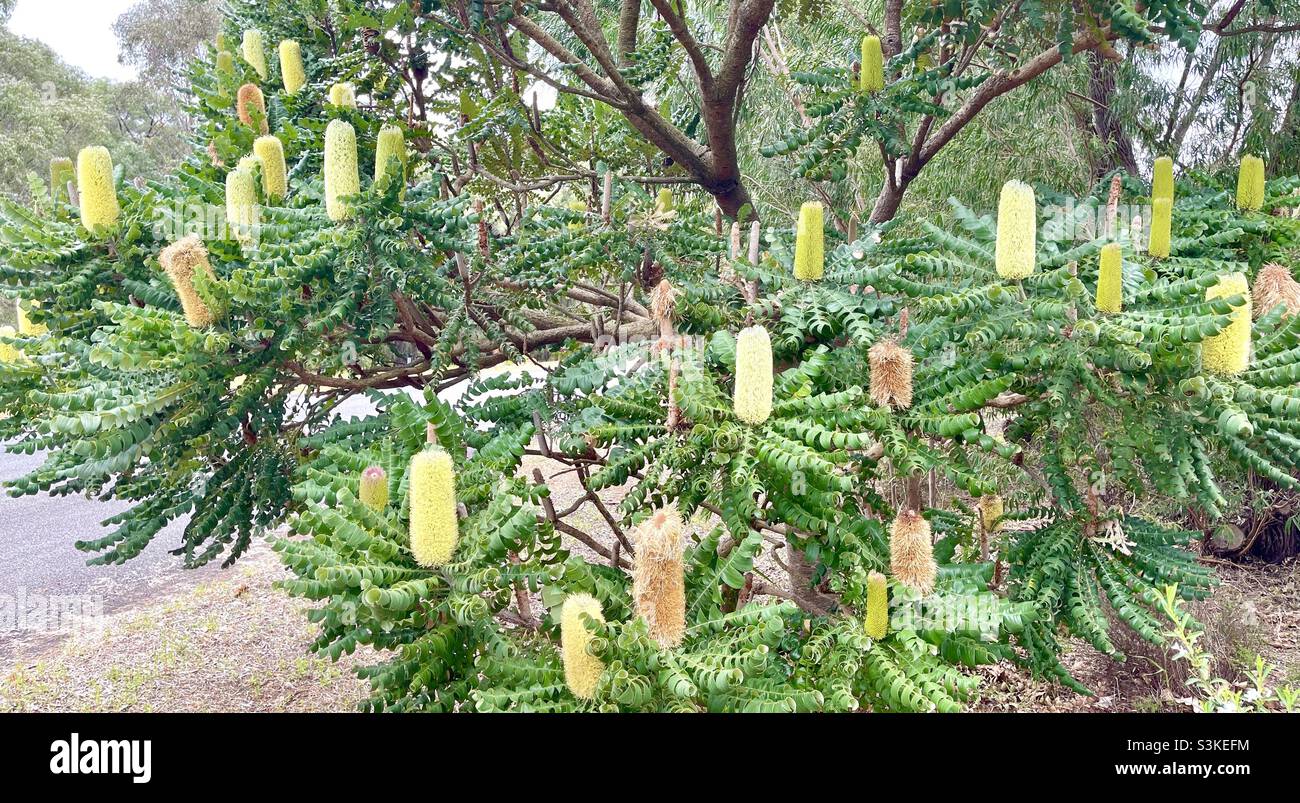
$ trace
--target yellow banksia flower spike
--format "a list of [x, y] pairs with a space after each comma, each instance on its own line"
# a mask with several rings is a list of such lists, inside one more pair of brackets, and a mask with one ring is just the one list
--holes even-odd
[[295, 94], [306, 82], [305, 72], [299, 43], [295, 40], [287, 39], [281, 41], [278, 48], [281, 72], [284, 89], [287, 94]]
[[18, 330], [18, 334], [30, 337], [35, 337], [43, 335], [49, 331], [47, 325], [35, 323], [29, 318], [26, 307], [39, 307], [38, 303], [34, 301], [24, 303], [21, 299], [16, 302]]
[[401, 186], [398, 197], [404, 197], [408, 155], [401, 127], [389, 124], [381, 127], [377, 138], [374, 174], [375, 183], [379, 183], [387, 174], [388, 166], [391, 158], [396, 157], [400, 165], [400, 176], [394, 178]]
[[899, 582], [924, 594], [928, 594], [933, 590], [937, 576], [937, 565], [933, 555], [932, 533], [930, 523], [915, 510], [906, 510], [899, 513], [892, 526], [890, 540], [891, 572]]
[[1246, 277], [1239, 272], [1222, 276], [1217, 284], [1207, 289], [1206, 300], [1242, 295], [1244, 299], [1243, 303], [1233, 308], [1229, 325], [1221, 332], [1206, 339], [1201, 343], [1202, 367], [1205, 372], [1216, 375], [1229, 376], [1244, 372], [1249, 366], [1252, 325], [1251, 298]]
[[1170, 255], [1171, 241], [1172, 201], [1169, 197], [1155, 197], [1152, 201], [1152, 213], [1151, 226], [1148, 245], [1148, 252], [1151, 256], [1159, 258], [1166, 258]]
[[89, 231], [113, 226], [118, 220], [120, 209], [114, 186], [112, 158], [108, 150], [102, 146], [92, 146], [81, 149], [77, 159], [77, 184], [82, 225]]
[[336, 83], [331, 86], [329, 95], [331, 104], [337, 107], [356, 108], [355, 90], [353, 84], [349, 82]]
[[669, 188], [662, 188], [658, 190], [655, 205], [655, 213], [664, 214], [673, 211], [674, 207], [674, 202], [672, 192]]
[[1101, 250], [1099, 257], [1099, 270], [1095, 301], [1096, 308], [1102, 313], [1117, 314], [1122, 310], [1122, 286], [1123, 266], [1122, 249], [1119, 243], [1107, 243]]
[[1167, 156], [1160, 156], [1153, 163], [1153, 175], [1151, 189], [1151, 197], [1153, 201], [1159, 198], [1167, 198], [1172, 202], [1174, 191], [1173, 164], [1172, 159]]
[[248, 170], [238, 168], [228, 173], [226, 179], [226, 218], [228, 226], [232, 228], [236, 238], [242, 242], [250, 242], [260, 217], [253, 174]]
[[1017, 180], [1010, 180], [1003, 185], [999, 201], [995, 255], [996, 270], [1001, 278], [1013, 280], [1019, 280], [1029, 276], [1035, 271], [1037, 224], [1036, 202], [1033, 188]]
[[824, 247], [823, 208], [821, 202], [804, 202], [801, 208], [797, 229], [794, 272], [797, 279], [808, 281], [821, 280], [824, 270]]
[[380, 465], [370, 465], [361, 472], [360, 477], [358, 498], [366, 506], [377, 512], [381, 512], [387, 507], [389, 499], [389, 484], [386, 472]]
[[884, 87], [883, 62], [881, 43], [878, 37], [873, 35], [867, 35], [862, 37], [860, 57], [859, 90], [863, 93], [872, 93], [882, 91]]
[[268, 133], [268, 126], [264, 96], [261, 90], [256, 84], [247, 83], [238, 88], [236, 99], [236, 109], [239, 120], [250, 127], [256, 127], [263, 134]]
[[17, 337], [18, 334], [13, 326], [0, 326], [0, 364], [10, 364], [17, 363], [21, 357], [21, 353], [17, 347], [4, 341], [10, 339]]
[[600, 602], [587, 593], [574, 593], [565, 598], [561, 611], [561, 645], [566, 684], [576, 698], [594, 700], [604, 666], [603, 662], [597, 657], [590, 654], [589, 647], [594, 637], [581, 616], [585, 614], [602, 625], [604, 620]]
[[201, 273], [209, 279], [213, 276], [205, 246], [197, 234], [191, 234], [164, 248], [159, 255], [159, 262], [167, 275], [181, 303], [184, 314], [190, 326], [197, 329], [207, 328], [214, 323], [215, 317], [210, 308], [194, 289], [194, 275]]
[[224, 32], [218, 32], [214, 38], [214, 46], [217, 51], [227, 50], [227, 38]]
[[55, 157], [50, 160], [50, 166], [51, 198], [56, 201], [61, 200], [69, 201], [69, 182], [75, 183], [76, 175], [73, 161], [66, 157]]
[[250, 29], [243, 32], [241, 47], [241, 53], [244, 61], [250, 65], [258, 75], [260, 79], [265, 80], [267, 76], [267, 68], [262, 35], [260, 31]]
[[434, 568], [448, 563], [451, 559], [458, 541], [458, 521], [453, 460], [449, 453], [437, 446], [420, 450], [411, 460], [409, 474], [410, 546], [417, 563], [427, 568]]
[[913, 354], [890, 337], [876, 342], [869, 350], [869, 395], [875, 404], [897, 410], [905, 410], [911, 407], [913, 396]]
[[865, 631], [868, 636], [876, 641], [882, 639], [887, 635], [889, 622], [887, 579], [884, 575], [873, 570], [868, 576], [865, 624]]
[[1239, 209], [1249, 211], [1257, 211], [1262, 208], [1265, 198], [1265, 187], [1266, 179], [1264, 162], [1260, 157], [1252, 155], [1244, 155], [1241, 160], [1238, 179], [1236, 201]]
[[1002, 518], [1005, 512], [1004, 499], [999, 495], [987, 495], [981, 499], [980, 505], [981, 523], [985, 532], [990, 533], [998, 532], [1002, 525]]
[[282, 142], [274, 135], [264, 135], [256, 139], [253, 147], [254, 153], [260, 164], [264, 194], [268, 200], [285, 197], [287, 193], [287, 170]]
[[333, 221], [337, 222], [350, 217], [349, 204], [342, 199], [360, 192], [356, 138], [353, 127], [345, 121], [333, 120], [327, 125], [325, 138], [324, 182], [327, 216]]
[[222, 75], [226, 76], [233, 75], [235, 71], [233, 54], [227, 50], [221, 50], [217, 53], [216, 60], [216, 67], [218, 72]]
[[656, 511], [633, 530], [632, 538], [635, 549], [633, 572], [633, 596], [637, 613], [648, 625], [650, 637], [662, 647], [670, 649], [680, 644], [685, 631], [685, 601], [682, 544], [683, 522], [676, 506], [671, 504]]
[[773, 373], [772, 353], [768, 332], [761, 326], [751, 326], [740, 331], [736, 339], [736, 358], [735, 381], [733, 393], [733, 409], [738, 419], [750, 424], [761, 424], [767, 420], [772, 409]]
[[1300, 314], [1300, 284], [1293, 277], [1290, 271], [1279, 263], [1268, 263], [1262, 267], [1256, 276], [1252, 294], [1253, 305], [1256, 318], [1265, 315], [1279, 305], [1283, 306], [1282, 317]]

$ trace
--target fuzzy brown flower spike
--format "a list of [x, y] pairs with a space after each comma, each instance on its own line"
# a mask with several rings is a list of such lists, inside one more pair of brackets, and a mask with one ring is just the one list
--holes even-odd
[[648, 623], [650, 636], [666, 650], [680, 645], [685, 629], [685, 607], [682, 545], [683, 522], [674, 504], [654, 512], [634, 530], [633, 537], [636, 548], [633, 571], [633, 592], [637, 614]]
[[913, 356], [909, 350], [899, 345], [893, 338], [878, 341], [869, 349], [870, 381], [869, 392], [873, 402], [882, 407], [887, 406], [897, 410], [906, 410], [911, 406], [913, 398]]
[[1254, 310], [1257, 317], [1262, 317], [1279, 304], [1284, 306], [1283, 317], [1300, 314], [1300, 286], [1285, 266], [1277, 263], [1270, 263], [1263, 266], [1255, 278], [1253, 293]]
[[929, 522], [913, 509], [900, 512], [892, 526], [890, 540], [891, 572], [899, 582], [924, 594], [930, 593], [934, 589], [937, 573], [937, 565], [933, 556], [932, 534]]

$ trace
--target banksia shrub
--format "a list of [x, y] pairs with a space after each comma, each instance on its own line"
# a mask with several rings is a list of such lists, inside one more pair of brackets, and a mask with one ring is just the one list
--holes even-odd
[[1170, 255], [1171, 235], [1172, 200], [1166, 197], [1157, 197], [1152, 200], [1152, 215], [1148, 248], [1148, 252], [1152, 257], [1166, 258]]
[[1251, 299], [1246, 277], [1241, 272], [1222, 276], [1217, 284], [1207, 289], [1206, 300], [1242, 295], [1244, 299], [1243, 303], [1233, 308], [1231, 321], [1225, 330], [1202, 341], [1202, 368], [1208, 373], [1219, 375], [1235, 375], [1243, 372], [1248, 368], [1251, 343]]
[[821, 202], [805, 202], [801, 208], [797, 229], [794, 273], [797, 279], [809, 281], [822, 279], [824, 268], [824, 249], [823, 208]]
[[883, 639], [887, 635], [889, 621], [887, 579], [884, 575], [878, 572], [873, 571], [868, 575], [865, 626], [865, 632], [871, 638], [877, 640]]
[[891, 338], [879, 340], [868, 351], [870, 373], [869, 394], [875, 404], [897, 410], [909, 409], [913, 399], [913, 354]]
[[114, 226], [119, 216], [120, 210], [113, 180], [113, 164], [108, 150], [101, 146], [91, 146], [82, 149], [78, 154], [77, 165], [77, 182], [81, 220], [84, 227], [89, 231]]
[[331, 104], [338, 107], [356, 108], [355, 90], [353, 85], [349, 82], [336, 83], [331, 86], [329, 95]]
[[933, 590], [937, 575], [937, 565], [933, 555], [931, 527], [928, 521], [914, 510], [906, 510], [899, 513], [892, 526], [890, 540], [891, 572], [899, 582], [924, 594], [928, 594]]
[[377, 512], [381, 512], [387, 507], [389, 499], [389, 491], [388, 478], [386, 472], [380, 465], [370, 465], [362, 471], [360, 477], [358, 498], [366, 506]]
[[881, 91], [884, 87], [883, 60], [881, 44], [879, 38], [873, 35], [865, 35], [861, 42], [859, 85], [860, 93], [872, 93]]
[[1246, 155], [1241, 158], [1237, 187], [1237, 205], [1240, 210], [1257, 211], [1262, 208], [1265, 196], [1265, 166], [1261, 158], [1253, 155]]
[[57, 157], [50, 160], [50, 166], [51, 198], [56, 201], [61, 200], [70, 201], [69, 188], [69, 183], [76, 181], [75, 169], [72, 160], [66, 157]]
[[349, 206], [343, 199], [359, 192], [360, 186], [355, 132], [351, 125], [341, 120], [334, 120], [327, 125], [325, 139], [324, 183], [327, 215], [333, 221], [340, 221], [350, 216]]
[[633, 595], [637, 614], [645, 620], [649, 628], [649, 635], [661, 646], [667, 649], [675, 647], [681, 642], [685, 629], [685, 600], [682, 545], [683, 525], [681, 517], [675, 506], [671, 505], [656, 511], [633, 531], [633, 542], [636, 550], [633, 571]]
[[267, 66], [264, 53], [263, 38], [261, 32], [256, 30], [244, 30], [243, 35], [241, 49], [243, 59], [251, 66], [263, 81], [267, 76]]
[[1107, 243], [1101, 250], [1099, 258], [1099, 269], [1095, 300], [1097, 310], [1104, 313], [1117, 314], [1122, 310], [1122, 282], [1123, 270], [1122, 247], [1117, 243]]
[[283, 198], [287, 193], [287, 171], [282, 142], [276, 137], [269, 134], [256, 138], [253, 146], [254, 154], [260, 163], [264, 196], [268, 199]]
[[997, 273], [1004, 279], [1019, 280], [1027, 277], [1033, 273], [1036, 265], [1036, 202], [1033, 188], [1017, 180], [1009, 180], [1002, 186], [998, 211], [995, 257]]
[[1161, 198], [1173, 199], [1174, 187], [1172, 158], [1166, 156], [1160, 156], [1154, 162], [1151, 195], [1152, 201]]
[[226, 176], [226, 222], [234, 231], [236, 238], [243, 242], [248, 242], [260, 218], [253, 176], [249, 170], [236, 168]]
[[1275, 263], [1270, 263], [1263, 266], [1256, 276], [1253, 291], [1253, 302], [1254, 312], [1257, 317], [1265, 315], [1278, 305], [1283, 305], [1283, 317], [1300, 314], [1300, 286], [1285, 266]]
[[217, 53], [216, 60], [216, 67], [219, 73], [226, 76], [233, 75], [235, 71], [233, 54], [227, 50], [221, 50]]
[[286, 93], [294, 95], [306, 82], [305, 72], [299, 43], [295, 40], [287, 39], [281, 41], [278, 48], [283, 85]]
[[167, 275], [181, 303], [184, 314], [190, 326], [199, 329], [211, 326], [215, 319], [211, 310], [195, 290], [193, 278], [199, 272], [210, 278], [212, 274], [206, 248], [197, 234], [191, 234], [164, 248], [159, 255], [159, 262]]
[[408, 156], [402, 131], [399, 127], [392, 125], [384, 125], [380, 130], [377, 138], [374, 177], [376, 184], [387, 175], [388, 165], [391, 158], [396, 157], [400, 165], [401, 175], [393, 179], [402, 185], [399, 195], [404, 196]]
[[767, 331], [762, 326], [753, 326], [741, 330], [736, 339], [736, 357], [735, 384], [733, 392], [733, 408], [737, 418], [748, 423], [757, 425], [767, 421], [772, 409], [773, 367], [771, 346]]
[[[262, 134], [268, 134], [268, 127], [264, 97], [262, 92], [257, 85], [249, 83], [241, 86], [237, 91], [236, 108], [239, 120], [250, 127], [258, 128]], [[257, 121], [254, 120], [254, 108], [257, 113]]]
[[599, 600], [586, 593], [578, 593], [567, 596], [561, 608], [561, 646], [566, 683], [576, 697], [589, 700], [594, 699], [601, 675], [604, 670], [603, 662], [588, 652], [593, 635], [582, 619], [583, 613], [602, 625], [604, 620]]
[[409, 472], [410, 546], [417, 563], [427, 568], [433, 568], [447, 563], [453, 555], [458, 539], [458, 525], [454, 474], [452, 456], [444, 450], [435, 447], [423, 449], [412, 458]]

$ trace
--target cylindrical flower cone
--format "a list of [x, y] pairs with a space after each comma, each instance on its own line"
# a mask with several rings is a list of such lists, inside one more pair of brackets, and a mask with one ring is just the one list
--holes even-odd
[[878, 37], [873, 35], [865, 35], [861, 42], [859, 85], [860, 93], [872, 93], [882, 91], [884, 87], [883, 60], [881, 43]]
[[221, 50], [217, 53], [216, 60], [216, 67], [218, 72], [223, 76], [228, 76], [233, 75], [235, 71], [233, 54], [227, 50]]
[[331, 104], [337, 107], [352, 108], [356, 108], [355, 90], [353, 85], [349, 82], [336, 83], [331, 86], [329, 95]]
[[662, 647], [670, 649], [680, 644], [685, 631], [685, 601], [682, 544], [683, 522], [675, 506], [670, 505], [655, 512], [637, 526], [632, 535], [635, 552], [633, 572], [633, 596], [637, 613], [647, 622], [650, 636]]
[[18, 334], [29, 337], [38, 337], [48, 332], [48, 327], [43, 324], [34, 323], [30, 318], [27, 311], [28, 307], [39, 307], [38, 303], [34, 301], [25, 302], [20, 299], [16, 302], [18, 330]]
[[1265, 166], [1263, 161], [1260, 157], [1252, 155], [1244, 155], [1241, 160], [1238, 179], [1236, 200], [1238, 208], [1245, 211], [1257, 211], [1261, 209], [1265, 199], [1266, 179]]
[[1256, 277], [1253, 289], [1253, 304], [1256, 317], [1262, 317], [1279, 305], [1283, 307], [1282, 317], [1300, 314], [1300, 286], [1286, 267], [1277, 263], [1269, 263], [1262, 267]]
[[1161, 156], [1154, 160], [1151, 196], [1152, 200], [1160, 198], [1166, 198], [1172, 201], [1174, 192], [1173, 163], [1171, 158], [1167, 156]]
[[211, 278], [212, 273], [206, 249], [201, 239], [195, 234], [191, 234], [164, 248], [159, 255], [159, 261], [172, 284], [181, 304], [186, 319], [190, 326], [199, 329], [211, 326], [215, 319], [211, 310], [195, 290], [193, 280], [197, 272]]
[[256, 157], [260, 163], [264, 195], [268, 200], [282, 198], [287, 195], [287, 170], [282, 143], [276, 136], [264, 135], [255, 140], [253, 148]]
[[1252, 328], [1251, 297], [1246, 277], [1239, 272], [1223, 276], [1217, 284], [1207, 289], [1206, 300], [1241, 295], [1244, 299], [1243, 303], [1233, 308], [1229, 325], [1223, 331], [1204, 340], [1201, 345], [1202, 367], [1206, 373], [1222, 376], [1230, 376], [1242, 373], [1249, 367]]
[[69, 184], [76, 182], [76, 173], [73, 161], [66, 157], [57, 157], [50, 160], [51, 198], [56, 201], [70, 201]]
[[241, 50], [244, 61], [250, 65], [261, 79], [265, 80], [267, 76], [267, 65], [265, 57], [262, 33], [256, 30], [244, 30], [242, 39]]
[[884, 575], [878, 572], [872, 571], [868, 576], [866, 612], [865, 621], [865, 632], [871, 639], [878, 640], [882, 639], [887, 635], [889, 622], [887, 579]]
[[286, 94], [295, 94], [306, 82], [305, 72], [299, 43], [295, 40], [287, 39], [281, 41], [278, 50], [283, 84]]
[[409, 510], [410, 546], [417, 563], [427, 568], [434, 568], [448, 563], [452, 558], [458, 539], [458, 524], [453, 459], [445, 450], [436, 447], [421, 450], [411, 459], [409, 481]]
[[929, 522], [916, 511], [906, 510], [899, 513], [892, 526], [890, 540], [891, 572], [900, 583], [927, 595], [933, 590], [937, 576], [937, 565], [933, 556], [932, 532]]
[[268, 133], [268, 124], [263, 93], [257, 85], [249, 83], [241, 86], [237, 91], [236, 108], [238, 118], [244, 124], [257, 129], [263, 134]]
[[112, 159], [108, 150], [100, 145], [82, 148], [78, 155], [77, 164], [77, 185], [82, 225], [89, 231], [103, 230], [112, 227], [118, 220], [120, 209], [115, 190]]
[[0, 326], [0, 364], [11, 364], [19, 362], [21, 358], [21, 353], [17, 347], [4, 341], [17, 337], [18, 333], [15, 331], [14, 327], [6, 325], [7, 326]]
[[366, 506], [377, 512], [381, 512], [387, 507], [389, 499], [389, 486], [387, 474], [381, 466], [371, 465], [362, 471], [360, 477], [358, 498]]
[[769, 335], [762, 326], [753, 326], [741, 330], [736, 339], [736, 362], [733, 407], [735, 414], [741, 421], [755, 425], [764, 423], [771, 414], [773, 385], [773, 362]]
[[1117, 314], [1122, 310], [1122, 282], [1123, 270], [1122, 247], [1117, 243], [1107, 243], [1101, 250], [1099, 258], [1099, 270], [1095, 301], [1096, 308], [1102, 313]]
[[1171, 239], [1172, 202], [1170, 198], [1164, 197], [1157, 197], [1152, 200], [1152, 216], [1148, 248], [1148, 252], [1151, 256], [1159, 258], [1166, 258], [1170, 255]]
[[324, 180], [327, 216], [333, 221], [341, 221], [351, 216], [350, 204], [343, 199], [359, 193], [360, 186], [356, 140], [354, 129], [349, 123], [339, 120], [332, 120], [326, 128], [325, 145]]
[[380, 130], [377, 138], [374, 177], [376, 183], [380, 183], [387, 174], [389, 163], [395, 156], [400, 166], [400, 172], [393, 180], [398, 181], [401, 187], [398, 197], [405, 197], [405, 185], [408, 156], [402, 131], [399, 127], [392, 125], [384, 125]]
[[246, 243], [252, 239], [260, 218], [260, 211], [257, 203], [256, 190], [252, 173], [244, 169], [234, 169], [226, 176], [226, 217], [228, 225], [237, 239]]
[[1025, 279], [1034, 272], [1036, 264], [1036, 236], [1037, 230], [1036, 203], [1033, 187], [1016, 180], [1010, 180], [1003, 185], [999, 203], [995, 252], [996, 270], [1000, 277], [1011, 280]]
[[980, 504], [981, 524], [985, 532], [991, 533], [999, 531], [1002, 525], [1001, 521], [1004, 514], [1004, 501], [1000, 495], [989, 495], [982, 498]]
[[796, 246], [794, 271], [796, 278], [806, 281], [814, 281], [822, 278], [824, 270], [824, 247], [823, 208], [821, 202], [805, 202], [801, 207], [796, 236]]
[[566, 683], [576, 698], [594, 700], [605, 665], [600, 659], [590, 654], [589, 649], [593, 635], [582, 618], [583, 613], [602, 625], [604, 620], [599, 601], [585, 592], [568, 595], [563, 604], [561, 611], [561, 647]]
[[913, 403], [913, 354], [892, 339], [883, 339], [874, 344], [868, 351], [870, 373], [869, 382], [869, 394], [875, 404], [897, 410], [907, 410]]

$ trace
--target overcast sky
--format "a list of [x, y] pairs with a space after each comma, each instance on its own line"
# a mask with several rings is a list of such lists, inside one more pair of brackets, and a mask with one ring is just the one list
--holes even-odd
[[112, 25], [118, 16], [130, 8], [137, 0], [19, 0], [7, 27], [19, 36], [40, 40], [49, 46], [68, 63], [81, 69], [91, 76], [126, 81], [136, 77], [136, 69], [117, 63], [118, 42], [112, 31]]

